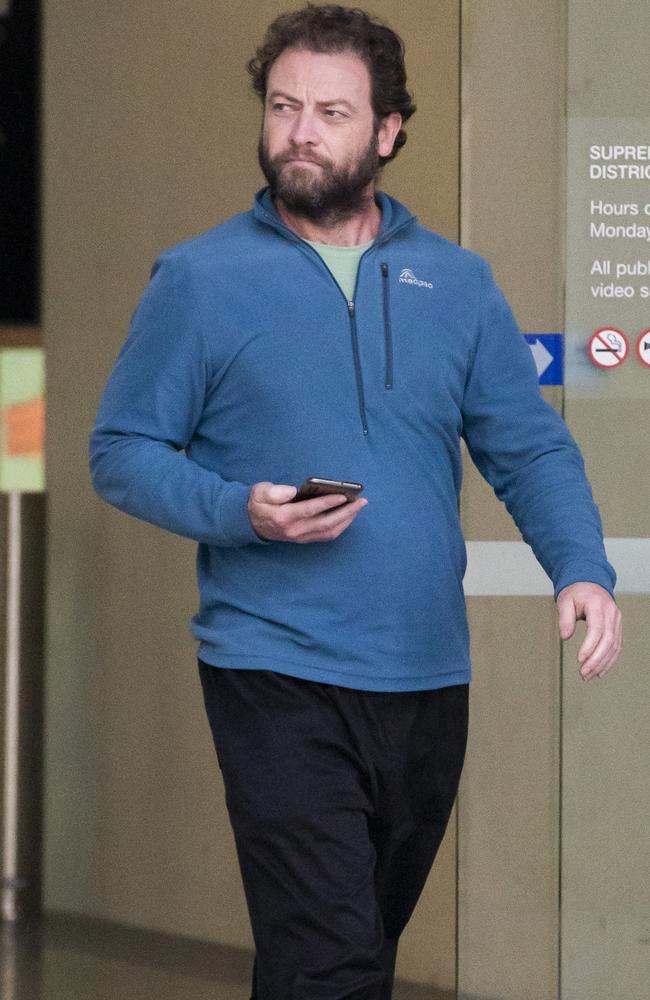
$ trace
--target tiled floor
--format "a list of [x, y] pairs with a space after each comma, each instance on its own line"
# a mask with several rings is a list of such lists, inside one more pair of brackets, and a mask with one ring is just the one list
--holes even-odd
[[[125, 927], [100, 921], [49, 913], [44, 919], [1, 924], [0, 997], [4, 1000], [248, 1000], [252, 955], [247, 951]], [[433, 989], [397, 982], [393, 1000], [443, 1000]]]

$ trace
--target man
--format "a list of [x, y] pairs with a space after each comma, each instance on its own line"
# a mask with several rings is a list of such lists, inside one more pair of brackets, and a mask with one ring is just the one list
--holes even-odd
[[[578, 657], [583, 678], [601, 677], [614, 665], [620, 646], [620, 616], [612, 595], [615, 576], [603, 550], [601, 527], [579, 453], [563, 422], [540, 397], [531, 354], [484, 260], [422, 228], [403, 205], [375, 189], [379, 172], [405, 142], [403, 126], [415, 109], [407, 91], [402, 42], [391, 30], [356, 9], [312, 5], [274, 21], [249, 68], [264, 109], [258, 156], [269, 185], [256, 196], [254, 209], [160, 255], [104, 393], [90, 447], [95, 489], [118, 508], [198, 541], [199, 613], [193, 618], [203, 695], [223, 776], [256, 948], [252, 995], [260, 1000], [389, 1000], [397, 945], [431, 868], [456, 795], [465, 750], [470, 669], [462, 580], [466, 560], [458, 516], [462, 438], [554, 582], [563, 639], [586, 617], [588, 630]], [[363, 482], [363, 498], [349, 502], [340, 494], [293, 502], [297, 484], [310, 475]]]

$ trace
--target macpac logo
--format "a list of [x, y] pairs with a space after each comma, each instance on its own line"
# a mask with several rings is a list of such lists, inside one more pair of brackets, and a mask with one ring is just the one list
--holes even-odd
[[400, 283], [404, 283], [432, 289], [433, 285], [431, 282], [419, 280], [409, 268], [405, 268], [400, 272], [399, 279]]

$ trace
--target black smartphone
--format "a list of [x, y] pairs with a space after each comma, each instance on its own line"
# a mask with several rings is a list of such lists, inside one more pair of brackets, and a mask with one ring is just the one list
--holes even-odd
[[315, 477], [310, 477], [304, 480], [291, 502], [295, 502], [330, 494], [341, 494], [346, 496], [348, 502], [355, 500], [364, 488], [363, 484], [345, 481], [339, 481]]

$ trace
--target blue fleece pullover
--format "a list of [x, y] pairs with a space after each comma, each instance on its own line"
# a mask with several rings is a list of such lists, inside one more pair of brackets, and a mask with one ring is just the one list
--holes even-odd
[[[201, 659], [216, 666], [264, 669], [365, 690], [416, 690], [467, 682], [471, 677], [462, 579], [466, 562], [458, 508], [461, 474], [460, 440], [464, 438], [475, 463], [508, 509], [558, 591], [577, 580], [593, 581], [612, 592], [616, 576], [604, 553], [600, 520], [576, 445], [561, 418], [540, 397], [532, 355], [485, 260], [422, 227], [403, 205], [379, 191], [382, 224], [376, 240], [361, 258], [352, 307], [317, 252], [282, 223], [265, 188], [256, 197], [253, 209], [159, 255], [103, 396], [90, 443], [94, 487], [103, 498], [125, 512], [197, 541], [200, 607], [191, 624]], [[368, 504], [336, 540], [304, 544], [260, 540], [251, 527], [246, 505], [251, 485], [260, 481], [297, 485], [308, 475], [364, 482]]]

